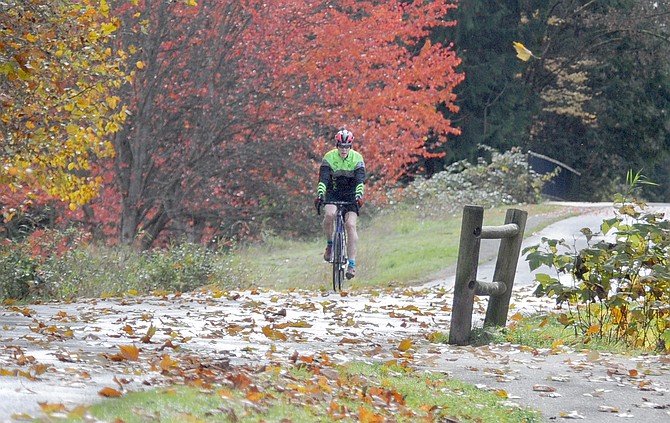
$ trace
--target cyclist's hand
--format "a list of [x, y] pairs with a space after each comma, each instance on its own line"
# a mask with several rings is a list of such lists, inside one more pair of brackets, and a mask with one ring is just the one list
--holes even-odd
[[363, 206], [364, 202], [363, 198], [361, 196], [357, 196], [356, 199], [356, 204], [359, 209]]
[[316, 209], [318, 214], [320, 214], [320, 210], [323, 202], [323, 197], [321, 196], [314, 198], [314, 205]]

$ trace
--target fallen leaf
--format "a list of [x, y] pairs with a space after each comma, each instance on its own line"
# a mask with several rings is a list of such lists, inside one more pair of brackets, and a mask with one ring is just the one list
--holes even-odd
[[590, 335], [597, 334], [600, 330], [601, 326], [597, 324], [596, 324], [594, 325], [593, 325], [587, 330], [586, 335]]
[[65, 406], [62, 404], [58, 404], [42, 402], [38, 403], [42, 412], [46, 414], [52, 414], [58, 412], [62, 412], [66, 410]]
[[620, 409], [616, 407], [606, 406], [602, 405], [598, 407], [598, 411], [601, 412], [605, 412], [618, 413]]
[[305, 328], [309, 328], [313, 326], [309, 323], [305, 321], [299, 321], [297, 322], [287, 322], [275, 325], [274, 327], [278, 329], [284, 329], [288, 327]]
[[239, 373], [231, 375], [226, 378], [233, 383], [233, 387], [237, 389], [244, 389], [250, 385], [252, 381], [249, 377], [242, 373]]
[[600, 355], [598, 351], [589, 351], [588, 356], [587, 354], [587, 359], [592, 362], [598, 361], [600, 359]]
[[172, 360], [168, 354], [164, 354], [161, 360], [160, 364], [160, 368], [164, 371], [168, 371], [177, 366], [177, 363], [173, 360]]
[[123, 396], [121, 392], [115, 389], [107, 387], [105, 387], [98, 392], [99, 395], [105, 397], [118, 397]]
[[90, 407], [86, 406], [78, 406], [71, 410], [68, 414], [68, 418], [75, 419], [84, 420], [84, 418]]
[[637, 407], [641, 408], [662, 409], [666, 409], [670, 407], [670, 406], [666, 405], [664, 405], [648, 401], [645, 398], [641, 405], [637, 405]]
[[268, 338], [272, 340], [278, 340], [285, 341], [287, 340], [287, 336], [279, 331], [272, 328], [272, 327], [268, 326], [264, 326], [262, 329], [262, 333]]
[[561, 395], [555, 392], [540, 392], [539, 395], [540, 397], [551, 398], [557, 398], [561, 397]]
[[595, 390], [595, 391], [588, 393], [583, 394], [584, 396], [599, 397], [604, 397], [602, 396], [606, 393], [612, 392], [612, 390], [598, 389]]
[[585, 419], [585, 417], [581, 415], [576, 411], [572, 411], [568, 412], [563, 412], [559, 413], [559, 416], [563, 418], [570, 419]]
[[232, 399], [233, 397], [233, 396], [232, 392], [226, 389], [220, 389], [215, 392], [222, 398], [228, 399]]
[[506, 390], [500, 389], [499, 389], [494, 392], [498, 397], [500, 397], [506, 399], [508, 398], [508, 394]]
[[359, 410], [359, 423], [384, 423], [384, 417], [376, 414], [366, 408], [360, 407]]
[[345, 344], [358, 344], [364, 341], [362, 341], [358, 339], [346, 338], [342, 338], [339, 342], [340, 345]]
[[152, 338], [156, 332], [157, 329], [151, 324], [147, 332], [148, 333], [144, 335], [141, 340], [142, 343], [150, 343]]
[[127, 360], [133, 361], [137, 361], [139, 358], [139, 348], [134, 345], [122, 345], [118, 347], [121, 351], [121, 355]]
[[402, 341], [398, 347], [398, 351], [399, 350], [404, 352], [412, 348], [413, 344], [411, 340], [410, 339], [406, 339]]
[[261, 392], [255, 389], [252, 389], [247, 392], [246, 399], [253, 402], [257, 402], [261, 400], [264, 396], [265, 395]]
[[372, 357], [380, 354], [384, 352], [384, 350], [381, 346], [377, 346], [373, 349], [365, 352], [363, 354], [369, 357]]

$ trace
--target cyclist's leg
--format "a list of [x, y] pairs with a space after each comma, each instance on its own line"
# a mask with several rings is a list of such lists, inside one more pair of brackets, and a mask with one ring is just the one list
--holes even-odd
[[350, 260], [355, 260], [356, 256], [358, 238], [356, 225], [357, 221], [357, 214], [351, 211], [346, 213], [345, 218], [345, 226], [347, 233], [347, 255]]
[[324, 205], [324, 218], [322, 224], [323, 229], [327, 240], [331, 240], [333, 234], [334, 226], [334, 221], [337, 209], [335, 205], [329, 204]]
[[334, 221], [337, 209], [334, 205], [330, 204], [326, 204], [324, 208], [324, 218], [322, 224], [323, 229], [327, 240], [327, 245], [322, 258], [326, 261], [332, 261], [332, 255], [333, 247], [332, 240], [334, 225]]

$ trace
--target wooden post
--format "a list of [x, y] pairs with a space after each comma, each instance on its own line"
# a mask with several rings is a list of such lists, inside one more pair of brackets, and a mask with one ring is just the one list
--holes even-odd
[[460, 237], [459, 252], [456, 273], [454, 292], [454, 300], [452, 310], [452, 316], [449, 339], [450, 344], [467, 345], [470, 339], [474, 298], [476, 283], [472, 283], [476, 278], [479, 256], [481, 231], [484, 211], [483, 207], [477, 206], [464, 206], [463, 217]]
[[[484, 325], [505, 326], [507, 318], [516, 269], [520, 253], [528, 212], [508, 208], [504, 226], [482, 226], [484, 209], [479, 206], [464, 206], [455, 282], [449, 343], [460, 345], [468, 345], [471, 336], [474, 295], [488, 295], [489, 299]], [[501, 239], [492, 282], [477, 281], [477, 275], [481, 239]]]
[[490, 296], [484, 324], [486, 326], [505, 326], [506, 323], [516, 270], [521, 248], [528, 212], [516, 209], [508, 209], [506, 214], [505, 225], [498, 228], [504, 228], [514, 224], [517, 228], [516, 233], [508, 237], [502, 237], [499, 248], [496, 265], [493, 277], [493, 281], [505, 283], [506, 288], [502, 294]]

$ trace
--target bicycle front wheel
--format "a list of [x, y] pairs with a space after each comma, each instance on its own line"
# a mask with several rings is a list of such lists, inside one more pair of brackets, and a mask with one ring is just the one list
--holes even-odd
[[333, 290], [336, 292], [341, 291], [343, 282], [345, 275], [345, 267], [346, 263], [344, 251], [345, 251], [344, 237], [342, 233], [336, 233], [333, 245], [334, 248], [333, 253]]

